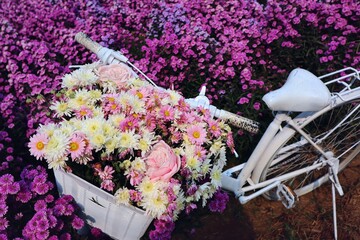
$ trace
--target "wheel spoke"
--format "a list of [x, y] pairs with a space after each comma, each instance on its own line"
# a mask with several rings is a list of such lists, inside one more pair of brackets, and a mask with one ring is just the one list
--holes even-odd
[[[317, 144], [321, 147], [324, 152], [331, 151], [342, 163], [342, 168], [356, 156], [351, 152], [355, 151], [359, 152], [360, 148], [356, 146], [360, 144], [359, 135], [360, 137], [360, 121], [359, 100], [346, 103], [344, 105], [336, 107], [330, 111], [314, 119], [302, 128], [311, 138]], [[312, 146], [300, 134], [295, 133], [293, 137], [277, 152], [262, 173], [260, 180], [262, 181], [286, 174], [293, 171], [310, 166], [319, 162], [321, 154]], [[328, 168], [326, 167], [321, 169], [317, 169], [293, 178], [284, 183], [295, 191], [305, 187], [328, 173]], [[272, 189], [267, 195], [268, 198], [276, 198], [274, 191], [277, 191]]]

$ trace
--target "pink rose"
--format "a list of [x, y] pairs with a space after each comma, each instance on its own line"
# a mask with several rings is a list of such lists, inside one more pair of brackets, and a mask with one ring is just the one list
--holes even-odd
[[147, 166], [147, 174], [150, 178], [150, 179], [155, 181], [158, 180], [162, 180], [166, 181], [170, 179], [180, 168], [181, 161], [180, 160], [180, 156], [177, 156], [171, 148], [163, 140], [155, 144], [145, 159]]
[[125, 85], [127, 81], [135, 76], [133, 71], [127, 66], [125, 64], [119, 63], [121, 64], [112, 64], [99, 67], [98, 71], [99, 75], [99, 80], [102, 81], [110, 81], [115, 82], [116, 86], [120, 88], [125, 87]]

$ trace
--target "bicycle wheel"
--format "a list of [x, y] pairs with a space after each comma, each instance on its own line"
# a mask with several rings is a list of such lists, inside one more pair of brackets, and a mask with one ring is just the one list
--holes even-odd
[[[303, 130], [310, 135], [312, 140], [318, 144], [325, 152], [330, 151], [340, 160], [339, 172], [357, 156], [360, 151], [360, 99], [355, 99], [336, 106], [323, 113], [318, 113], [309, 117], [303, 124]], [[272, 156], [261, 173], [259, 181], [260, 182], [312, 165], [321, 158], [321, 154], [298, 133], [292, 130], [290, 138], [275, 149], [271, 155]], [[300, 175], [286, 181], [284, 184], [291, 188], [297, 196], [301, 196], [313, 190], [321, 185], [328, 180], [328, 167], [314, 170]], [[276, 193], [276, 188], [264, 194], [264, 197], [273, 200], [278, 200]]]

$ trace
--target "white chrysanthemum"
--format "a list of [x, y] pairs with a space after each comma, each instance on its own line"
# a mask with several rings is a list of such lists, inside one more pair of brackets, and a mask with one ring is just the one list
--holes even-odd
[[139, 78], [132, 78], [128, 80], [127, 83], [128, 86], [139, 87], [147, 86], [151, 84]]
[[173, 106], [177, 105], [180, 99], [181, 99], [181, 95], [177, 92], [173, 90], [167, 89], [166, 91], [169, 95], [169, 97], [167, 97], [163, 99], [162, 99], [161, 103], [164, 105], [165, 105], [169, 104]]
[[51, 136], [50, 135], [48, 143], [45, 146], [45, 157], [49, 162], [55, 161], [61, 158], [64, 158], [67, 154], [67, 148], [70, 141], [70, 138], [64, 134], [61, 130], [55, 130]]
[[69, 106], [68, 102], [58, 101], [56, 102], [54, 102], [50, 107], [51, 110], [55, 111], [55, 117], [71, 116], [71, 108]]
[[146, 165], [143, 159], [138, 157], [133, 161], [132, 160], [131, 167], [132, 169], [137, 171], [140, 172], [145, 172], [146, 170]]
[[102, 132], [97, 132], [93, 134], [89, 137], [90, 145], [97, 151], [98, 151], [102, 148], [103, 148], [108, 139]]
[[103, 92], [108, 93], [115, 93], [117, 89], [117, 86], [115, 82], [113, 81], [107, 81], [103, 80], [100, 82], [99, 83], [102, 87], [103, 88]]
[[120, 147], [119, 144], [120, 140], [119, 136], [115, 135], [114, 135], [110, 138], [108, 138], [105, 144], [105, 153], [109, 155], [115, 151], [115, 149], [119, 148]]
[[131, 106], [132, 109], [134, 113], [145, 113], [146, 111], [145, 106], [145, 102], [140, 99], [136, 96], [132, 95], [129, 96], [132, 96], [128, 98], [128, 105]]
[[49, 136], [49, 137], [53, 135], [55, 130], [57, 127], [57, 125], [53, 123], [50, 123], [46, 125], [42, 125], [40, 124], [38, 131], [38, 133], [43, 133]]
[[85, 68], [81, 68], [72, 72], [73, 77], [77, 79], [78, 81], [78, 85], [81, 86], [86, 86], [95, 84], [98, 78], [91, 69]]
[[221, 187], [221, 178], [222, 168], [220, 168], [216, 166], [212, 169], [212, 170], [210, 174], [211, 179], [211, 183], [215, 188], [220, 187]]
[[105, 118], [97, 117], [96, 118], [92, 118], [84, 120], [83, 123], [83, 130], [86, 134], [93, 135], [96, 133], [102, 132], [102, 127], [106, 122]]
[[201, 165], [201, 169], [200, 171], [202, 175], [207, 175], [205, 174], [209, 173], [210, 170], [212, 165], [211, 163], [211, 159], [207, 159], [203, 161]]
[[68, 122], [67, 120], [67, 124], [68, 124], [74, 127], [74, 129], [78, 130], [82, 130], [83, 126], [83, 124], [84, 124], [82, 120], [75, 118], [71, 118]]
[[183, 143], [183, 145], [184, 155], [188, 156], [192, 156], [196, 155], [195, 152], [195, 145], [194, 145], [190, 143]]
[[74, 109], [78, 109], [82, 106], [87, 105], [92, 105], [90, 104], [89, 104], [90, 96], [89, 92], [86, 90], [83, 89], [75, 91], [74, 97], [69, 99], [69, 106]]
[[103, 125], [102, 126], [102, 131], [106, 136], [111, 137], [119, 133], [119, 130], [114, 127], [109, 121], [105, 121]]
[[69, 137], [76, 131], [76, 127], [75, 129], [74, 125], [67, 121], [64, 121], [60, 123], [61, 128], [60, 129], [63, 134]]
[[67, 157], [62, 157], [51, 161], [47, 161], [49, 169], [53, 169], [57, 170], [61, 168], [64, 169], [66, 167], [66, 163]]
[[166, 194], [165, 194], [161, 192], [157, 192], [156, 194], [144, 197], [140, 205], [145, 208], [147, 213], [155, 218], [159, 218], [166, 210], [168, 202], [168, 198], [167, 198]]
[[175, 211], [173, 211], [173, 220], [177, 220], [178, 219], [178, 215], [185, 207], [186, 198], [185, 197], [183, 191], [181, 191], [176, 193], [177, 198], [176, 199], [176, 203], [177, 207]]
[[97, 102], [95, 101], [101, 100], [102, 94], [103, 93], [99, 90], [91, 90], [90, 92], [89, 90], [89, 95], [92, 103]]
[[148, 177], [145, 177], [141, 183], [137, 186], [138, 190], [141, 192], [142, 196], [148, 196], [157, 195], [155, 194], [159, 191], [158, 190], [157, 182], [155, 182], [151, 181]]
[[123, 204], [128, 206], [129, 204], [130, 206], [130, 193], [128, 189], [126, 188], [121, 188], [117, 190], [115, 194], [115, 199], [117, 204]]
[[140, 137], [138, 147], [142, 152], [143, 157], [145, 153], [149, 150], [152, 145], [156, 140], [155, 137], [155, 133], [153, 132], [147, 131], [149, 130], [144, 130], [141, 135], [141, 139]]
[[224, 145], [221, 140], [216, 140], [218, 141], [214, 141], [214, 142], [211, 146], [209, 150], [211, 151], [209, 152], [213, 155], [216, 155], [220, 150], [223, 146]]
[[200, 164], [201, 164], [197, 157], [195, 156], [187, 156], [186, 160], [186, 164], [190, 169], [198, 171], [200, 170]]
[[124, 110], [129, 104], [129, 100], [130, 98], [134, 98], [135, 97], [131, 94], [127, 92], [121, 92], [119, 95], [118, 102], [122, 107], [123, 105]]
[[218, 157], [217, 164], [219, 167], [220, 168], [222, 169], [226, 164], [227, 159], [226, 158], [226, 149], [224, 146], [220, 148]]
[[77, 79], [71, 74], [67, 74], [63, 76], [62, 81], [62, 88], [69, 88], [69, 89], [74, 87], [78, 85], [78, 79]]
[[93, 109], [91, 105], [91, 108], [91, 109], [93, 113], [93, 117], [96, 118], [104, 118], [104, 116], [105, 116], [103, 111], [102, 108], [98, 107], [94, 107]]
[[119, 114], [110, 115], [108, 119], [108, 120], [113, 126], [117, 128], [120, 124], [122, 120], [123, 121], [126, 117], [124, 114], [121, 113]]
[[119, 145], [120, 147], [127, 148], [137, 149], [138, 145], [138, 141], [140, 138], [140, 136], [136, 134], [135, 133], [133, 129], [132, 131], [120, 132], [119, 135], [120, 140]]

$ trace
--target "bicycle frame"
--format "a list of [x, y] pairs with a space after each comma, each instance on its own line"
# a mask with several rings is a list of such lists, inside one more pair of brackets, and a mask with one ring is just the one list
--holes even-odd
[[[345, 86], [341, 91], [332, 93], [331, 103], [326, 107], [319, 111], [315, 112], [304, 112], [292, 120], [287, 113], [278, 113], [266, 131], [247, 162], [229, 169], [222, 173], [222, 187], [235, 193], [242, 204], [278, 186], [284, 181], [304, 173], [326, 165], [326, 161], [329, 161], [334, 158], [321, 149], [306, 133], [302, 131], [302, 124], [305, 126], [308, 117], [317, 114], [321, 115], [334, 106], [355, 98], [360, 98], [360, 87], [351, 87], [356, 80], [360, 81], [360, 74], [356, 69], [350, 68], [346, 68], [320, 77], [318, 78], [323, 79], [331, 77], [337, 74], [344, 75], [327, 82], [326, 85], [330, 85], [336, 83]], [[274, 143], [279, 144], [283, 143], [287, 138], [292, 136], [295, 131], [299, 132], [306, 139], [304, 143], [299, 144], [309, 143], [322, 154], [323, 159], [314, 165], [306, 167], [260, 183], [257, 182], [265, 164], [271, 159], [266, 154]], [[156, 84], [137, 68], [132, 64], [128, 60], [122, 53], [103, 47], [90, 39], [84, 33], [78, 33], [75, 37], [77, 41], [96, 54], [101, 61], [108, 64], [115, 63], [122, 63], [127, 64], [138, 72], [149, 82], [155, 87], [159, 88]], [[256, 132], [257, 128], [256, 122], [217, 108], [209, 104], [208, 99], [200, 93], [197, 99], [188, 99], [190, 105], [198, 106], [202, 106], [209, 109], [212, 114], [237, 126], [242, 127], [250, 131]], [[343, 80], [354, 76], [354, 81], [348, 83]], [[240, 171], [238, 178], [233, 178], [232, 173]], [[281, 126], [284, 121], [288, 124], [282, 130]], [[247, 196], [244, 194], [256, 190], [258, 191]], [[353, 71], [346, 75], [345, 71]]]
[[[360, 87], [352, 88], [354, 81], [360, 81], [359, 72], [352, 68], [346, 68], [320, 77], [318, 78], [323, 79], [351, 70], [353, 72], [332, 80], [325, 83], [326, 85], [337, 84], [345, 86], [341, 91], [332, 93], [331, 103], [326, 107], [319, 111], [315, 112], [304, 112], [293, 119], [286, 113], [279, 112], [270, 124], [256, 147], [247, 162], [224, 171], [222, 175], [222, 187], [235, 193], [239, 200], [243, 204], [268, 191], [280, 185], [282, 182], [304, 173], [326, 166], [326, 161], [328, 161], [333, 157], [322, 149], [317, 143], [312, 141], [308, 134], [302, 131], [302, 126], [306, 125], [309, 116], [320, 115], [326, 112], [334, 106], [353, 99], [360, 98]], [[267, 152], [272, 145], [277, 146], [293, 135], [295, 131], [299, 132], [304, 138], [303, 142], [298, 142], [297, 144], [310, 144], [321, 153], [322, 157], [321, 161], [317, 161], [312, 165], [259, 183], [257, 181], [263, 169], [262, 167], [270, 160]], [[353, 82], [348, 83], [342, 80], [355, 77]], [[237, 178], [232, 177], [233, 173], [241, 171]], [[359, 104], [354, 111], [359, 111], [360, 107]], [[283, 128], [281, 126], [286, 121], [287, 126]], [[360, 141], [354, 144], [356, 148]], [[283, 137], [276, 137], [281, 133]], [[252, 194], [245, 195], [250, 192]], [[337, 130], [334, 127], [333, 131]], [[274, 143], [275, 140], [279, 142]], [[325, 182], [327, 179], [323, 179]]]

